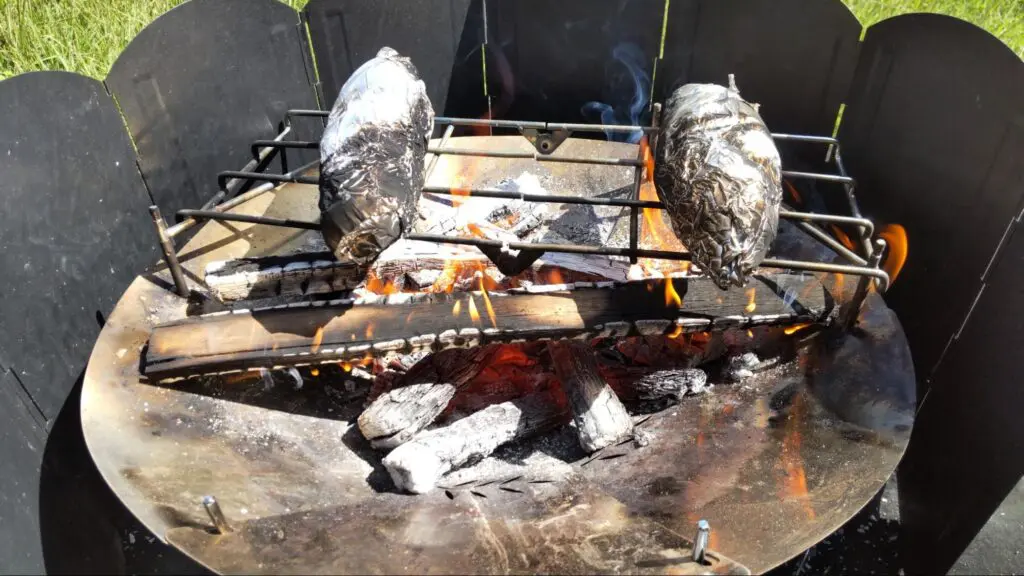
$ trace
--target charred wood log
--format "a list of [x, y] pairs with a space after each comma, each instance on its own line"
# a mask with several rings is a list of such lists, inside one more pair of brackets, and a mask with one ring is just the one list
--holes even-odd
[[642, 401], [665, 403], [677, 403], [686, 395], [695, 395], [704, 391], [707, 381], [707, 375], [703, 370], [695, 368], [662, 370], [645, 375], [633, 383], [637, 398]]
[[[829, 322], [838, 300], [827, 291], [817, 275], [772, 274], [758, 277], [747, 290], [720, 291], [709, 278], [674, 279], [673, 284], [682, 306], [666, 305], [664, 281], [648, 281], [544, 286], [502, 293], [424, 294], [400, 294], [359, 301], [310, 302], [252, 310], [221, 312], [160, 325], [153, 330], [145, 355], [144, 373], [158, 380], [247, 369], [282, 367], [384, 356], [389, 353], [473, 347], [480, 344], [573, 337], [616, 337], [634, 335], [662, 335], [809, 322]], [[466, 312], [476, 308], [476, 317]]]
[[444, 383], [415, 384], [391, 390], [378, 397], [358, 418], [358, 424], [363, 436], [369, 440], [374, 448], [383, 449], [393, 448], [406, 442], [436, 419], [446, 407], [456, 392], [455, 386]]
[[550, 343], [548, 347], [550, 352], [553, 366], [561, 381], [571, 407], [578, 437], [581, 447], [588, 452], [594, 452], [614, 443], [631, 434], [633, 429], [632, 419], [611, 387], [601, 376], [591, 348], [584, 343], [576, 341], [559, 341]]
[[526, 397], [485, 408], [447, 426], [421, 433], [408, 442], [398, 447], [382, 460], [397, 488], [414, 493], [424, 493], [432, 489], [443, 475], [451, 470], [486, 457], [501, 445], [546, 431], [564, 420], [567, 409], [546, 393], [536, 393]]

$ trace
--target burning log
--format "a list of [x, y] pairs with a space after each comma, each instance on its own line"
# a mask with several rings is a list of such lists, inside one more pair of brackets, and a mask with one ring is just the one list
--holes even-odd
[[320, 191], [321, 226], [325, 240], [338, 260], [364, 265], [369, 263], [409, 228], [424, 181], [424, 158], [433, 123], [434, 113], [423, 83], [409, 59], [401, 56], [393, 49], [384, 46], [375, 57], [358, 68], [342, 87], [330, 114], [320, 145], [321, 158]]
[[764, 258], [776, 235], [782, 194], [780, 157], [769, 132], [755, 107], [741, 98], [730, 74], [730, 87], [707, 84], [687, 84], [675, 91], [667, 103], [655, 177], [658, 193], [665, 205], [676, 235], [691, 251], [694, 262], [724, 289], [730, 285], [743, 286], [747, 278]]
[[394, 294], [363, 301], [343, 300], [298, 303], [253, 310], [219, 312], [156, 326], [145, 353], [144, 369], [146, 376], [159, 380], [238, 370], [346, 361], [423, 350], [435, 351], [490, 343], [586, 336], [673, 335], [766, 325], [788, 325], [807, 322], [829, 322], [838, 298], [830, 294], [816, 275], [773, 274], [762, 276], [745, 291], [721, 291], [707, 278], [674, 279], [673, 284], [681, 299], [681, 306], [666, 306], [663, 281], [588, 283], [545, 286], [485, 295], [481, 292], [454, 294]]
[[516, 400], [489, 406], [447, 426], [419, 434], [410, 441], [398, 447], [383, 459], [383, 463], [397, 487], [413, 493], [422, 494], [434, 488], [441, 477], [451, 470], [487, 456], [501, 445], [541, 433], [562, 422], [567, 410], [547, 393], [536, 393]]
[[554, 368], [561, 381], [569, 400], [580, 445], [588, 452], [594, 452], [614, 443], [631, 434], [633, 429], [632, 419], [608, 383], [601, 377], [591, 348], [582, 342], [574, 341], [551, 342], [548, 347]]

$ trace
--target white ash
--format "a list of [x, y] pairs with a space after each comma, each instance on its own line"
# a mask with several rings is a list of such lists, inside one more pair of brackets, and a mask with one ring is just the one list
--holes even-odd
[[739, 382], [754, 375], [754, 373], [762, 368], [762, 363], [759, 357], [754, 352], [745, 352], [745, 353], [730, 357], [728, 360], [725, 372], [726, 378], [730, 381], [735, 382]]

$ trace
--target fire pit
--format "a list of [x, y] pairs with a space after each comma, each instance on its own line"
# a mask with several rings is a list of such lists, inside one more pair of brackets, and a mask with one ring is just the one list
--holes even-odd
[[[0, 564], [30, 571], [74, 569], [76, 546], [134, 572], [148, 541], [165, 560], [179, 549], [217, 572], [308, 571], [762, 571], [792, 557], [800, 572], [830, 560], [814, 542], [864, 543], [859, 529], [835, 530], [870, 498], [899, 461], [900, 538], [880, 543], [910, 571], [946, 571], [1020, 475], [1017, 361], [1005, 350], [1019, 337], [1020, 173], [1020, 58], [989, 35], [959, 20], [933, 15], [905, 15], [862, 29], [840, 1], [693, 0], [437, 2], [313, 0], [299, 13], [274, 0], [194, 0], [162, 16], [132, 42], [103, 81], [61, 72], [27, 74], [0, 83], [0, 167], [3, 322], [0, 341], [4, 450], [0, 513], [5, 519]], [[657, 142], [655, 102], [667, 103], [679, 83], [727, 83], [730, 73], [774, 133], [786, 173], [779, 238], [746, 285], [723, 291], [687, 261], [650, 190], [646, 150], [666, 152]], [[346, 78], [384, 45], [416, 61], [439, 122], [432, 136], [422, 221], [367, 274], [334, 261], [318, 241], [314, 152], [324, 111]], [[914, 247], [897, 282], [896, 265], [907, 236]], [[579, 408], [588, 404], [608, 407], [606, 420]]]
[[[316, 227], [316, 179], [308, 166], [280, 176], [249, 170], [221, 174], [222, 188], [239, 181], [270, 182], [222, 203], [179, 212], [186, 220], [170, 228], [153, 212], [168, 264], [160, 284], [140, 277], [125, 294], [96, 344], [83, 398], [83, 428], [100, 471], [143, 522], [201, 563], [218, 572], [263, 571], [367, 572], [618, 571], [749, 572], [771, 568], [831, 533], [878, 491], [904, 451], [912, 420], [914, 372], [900, 326], [875, 292], [889, 277], [878, 265], [884, 244], [868, 244], [872, 222], [854, 215], [784, 211], [784, 234], [747, 289], [719, 290], [673, 244], [648, 185], [647, 140], [634, 144], [572, 138], [602, 126], [439, 118], [449, 129], [432, 143], [418, 227], [380, 257], [368, 274], [325, 256]], [[573, 397], [560, 396], [559, 380], [586, 394], [619, 396], [629, 406], [623, 435], [585, 434], [586, 418], [566, 426]], [[785, 172], [786, 179], [837, 182], [853, 189], [831, 137], [776, 135], [777, 141], [831, 145], [838, 173]], [[287, 128], [276, 140], [253, 143], [254, 162], [285, 148], [311, 148], [317, 143], [287, 140]], [[817, 225], [855, 225], [865, 241], [847, 247]], [[452, 137], [456, 124], [521, 131], [523, 135]], [[175, 251], [172, 237], [206, 219], [183, 248]], [[519, 230], [516, 241], [487, 236]], [[438, 419], [434, 433], [416, 433]]]

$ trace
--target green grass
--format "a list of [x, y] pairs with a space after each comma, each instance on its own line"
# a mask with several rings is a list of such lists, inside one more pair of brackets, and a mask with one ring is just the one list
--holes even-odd
[[[134, 36], [147, 24], [182, 0], [0, 0], [0, 79], [33, 70], [67, 70], [98, 78], [104, 77], [117, 56]], [[867, 25], [896, 14], [921, 11], [945, 13], [973, 22], [999, 37], [1020, 55], [1024, 56], [1024, 0], [846, 0], [860, 20]], [[295, 8], [301, 8], [308, 0], [285, 0]]]

